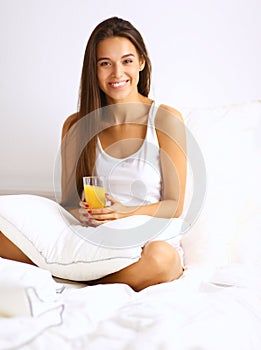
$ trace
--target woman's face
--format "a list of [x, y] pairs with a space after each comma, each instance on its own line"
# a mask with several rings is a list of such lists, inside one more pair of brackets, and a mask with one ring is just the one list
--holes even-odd
[[97, 76], [100, 89], [105, 93], [108, 104], [138, 101], [139, 96], [138, 91], [139, 72], [144, 68], [144, 61], [140, 60], [139, 56], [134, 45], [127, 38], [121, 37], [111, 37], [100, 42], [97, 47]]

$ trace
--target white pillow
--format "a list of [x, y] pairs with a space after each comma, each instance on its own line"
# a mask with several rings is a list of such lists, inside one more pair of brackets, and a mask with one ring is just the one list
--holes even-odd
[[173, 237], [179, 234], [184, 221], [177, 219], [170, 220], [153, 218], [146, 216], [134, 216], [99, 226], [99, 228], [83, 227], [78, 221], [56, 202], [43, 197], [32, 195], [8, 195], [0, 197], [0, 230], [38, 266], [49, 271], [56, 277], [79, 281], [84, 281], [96, 279], [117, 271], [139, 260], [143, 245], [148, 241], [155, 239], [169, 240], [175, 246], [175, 241]]
[[121, 269], [133, 263], [139, 259], [141, 255], [141, 247], [136, 247], [129, 249], [107, 249], [91, 243], [83, 238], [74, 231], [75, 227], [80, 226], [78, 221], [57, 203], [49, 199], [40, 196], [30, 195], [6, 195], [0, 197], [0, 230], [16, 245], [38, 266], [51, 272], [54, 276], [66, 279], [81, 281], [96, 279]]
[[[261, 104], [260, 101], [214, 108], [201, 108], [190, 110], [184, 110], [183, 114], [186, 124], [196, 139], [201, 149], [205, 161], [207, 176], [206, 198], [200, 216], [188, 234], [182, 239], [185, 255], [185, 263], [190, 264], [201, 262], [210, 263], [216, 266], [223, 266], [229, 263], [250, 263], [260, 262], [261, 252], [260, 236], [261, 222], [261, 195], [260, 191], [261, 167]], [[189, 187], [197, 186], [197, 182], [191, 186], [191, 182]]]

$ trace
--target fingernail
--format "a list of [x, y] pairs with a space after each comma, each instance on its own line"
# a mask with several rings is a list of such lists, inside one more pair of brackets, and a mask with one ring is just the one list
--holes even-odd
[[89, 206], [89, 204], [87, 203], [83, 203], [84, 207], [88, 208]]
[[92, 214], [92, 210], [90, 210], [86, 211], [90, 214]]

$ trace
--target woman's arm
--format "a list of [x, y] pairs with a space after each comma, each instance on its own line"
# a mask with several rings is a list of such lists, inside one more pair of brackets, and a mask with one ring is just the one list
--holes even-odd
[[[161, 105], [159, 109], [159, 114], [157, 115], [155, 123], [161, 152], [160, 154], [163, 183], [163, 196], [162, 194], [163, 201], [174, 201], [176, 204], [175, 212], [173, 217], [179, 217], [182, 213], [184, 202], [186, 184], [187, 170], [186, 141], [186, 135], [184, 122], [180, 113], [174, 109], [165, 105]], [[166, 208], [168, 208], [170, 203], [167, 203]]]
[[80, 221], [79, 204], [80, 199], [78, 195], [76, 183], [76, 163], [78, 159], [77, 154], [77, 132], [75, 127], [77, 120], [77, 114], [75, 113], [67, 118], [64, 123], [62, 129], [61, 152], [61, 161], [62, 165], [61, 178], [61, 205]]

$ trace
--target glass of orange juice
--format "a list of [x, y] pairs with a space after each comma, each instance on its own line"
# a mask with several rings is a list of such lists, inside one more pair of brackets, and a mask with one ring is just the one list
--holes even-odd
[[88, 177], [83, 177], [83, 181], [85, 200], [89, 205], [90, 210], [91, 209], [104, 208], [106, 204], [106, 196], [105, 198], [106, 188], [105, 184], [106, 180], [105, 177], [101, 176], [86, 176]]

